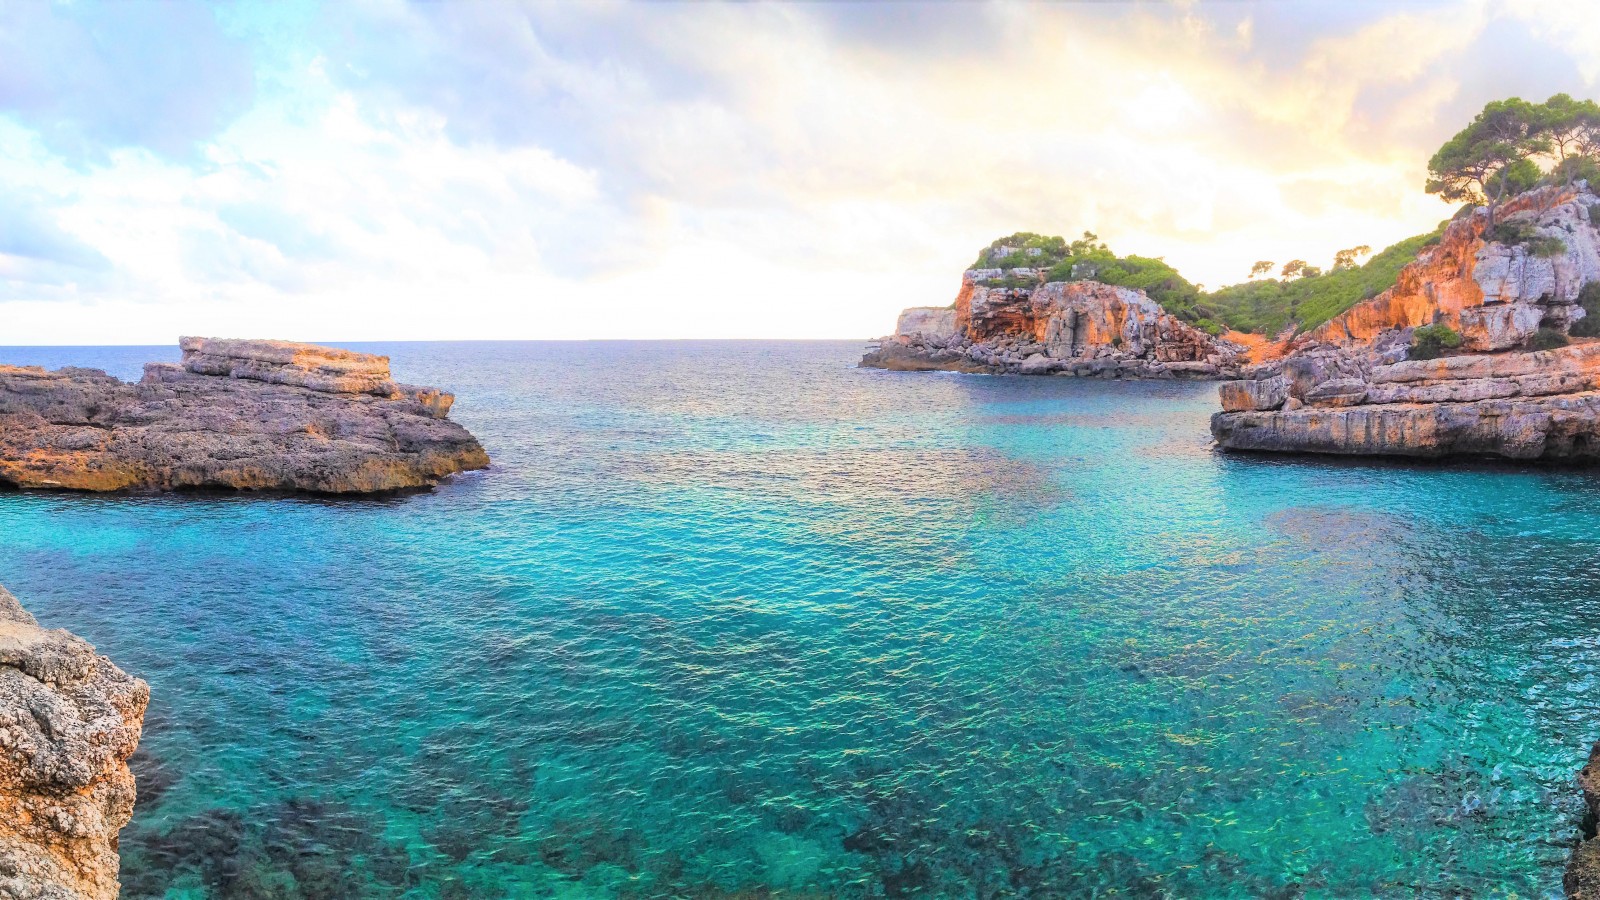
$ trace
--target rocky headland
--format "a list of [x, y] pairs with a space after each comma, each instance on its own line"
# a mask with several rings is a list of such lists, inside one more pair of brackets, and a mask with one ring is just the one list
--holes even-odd
[[1089, 376], [1112, 378], [1237, 378], [1244, 358], [1244, 346], [1204, 332], [1170, 314], [1141, 290], [1086, 280], [1047, 282], [1044, 268], [972, 268], [964, 272], [960, 292], [951, 308], [917, 307], [903, 311], [894, 334], [884, 338], [860, 362], [864, 367], [906, 371], [955, 371], [968, 373]]
[[7, 590], [0, 588], [0, 900], [107, 900], [118, 895], [118, 833], [132, 818], [136, 787], [127, 762], [138, 743], [150, 692], [146, 683], [123, 672], [83, 640], [63, 630], [44, 630]]
[[[1557, 460], [1600, 458], [1600, 342], [1569, 336], [1600, 288], [1600, 197], [1580, 181], [1573, 186], [1546, 186], [1522, 194], [1502, 204], [1492, 230], [1486, 208], [1475, 209], [1449, 223], [1436, 243], [1422, 250], [1389, 290], [1276, 347], [1273, 361], [1247, 367], [1241, 380], [1221, 385], [1221, 410], [1210, 425], [1218, 446], [1230, 450], [1420, 457], [1478, 456]], [[1423, 328], [1459, 344], [1419, 352]]]
[[199, 489], [276, 490], [340, 494], [371, 493], [432, 486], [451, 474], [488, 467], [489, 458], [475, 438], [447, 416], [455, 397], [438, 389], [395, 383], [386, 357], [300, 343], [183, 337], [181, 364], [147, 364], [141, 381], [131, 384], [94, 369], [0, 366], [0, 485], [92, 491]]

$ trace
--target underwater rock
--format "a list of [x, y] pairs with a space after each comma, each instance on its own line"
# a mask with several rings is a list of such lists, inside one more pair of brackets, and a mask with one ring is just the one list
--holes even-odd
[[124, 673], [83, 640], [63, 630], [43, 630], [9, 593], [0, 587], [0, 898], [7, 900], [96, 900], [118, 896], [118, 832], [130, 821], [135, 803], [135, 782], [127, 762], [138, 743], [150, 692], [146, 683]]
[[305, 491], [323, 493], [369, 493], [430, 486], [455, 473], [487, 467], [490, 459], [470, 433], [447, 418], [454, 397], [437, 389], [398, 384], [390, 379], [388, 358], [307, 344], [182, 338], [182, 364], [148, 364], [142, 381], [131, 385], [97, 370], [0, 366], [0, 483], [19, 487], [99, 491], [204, 488]]

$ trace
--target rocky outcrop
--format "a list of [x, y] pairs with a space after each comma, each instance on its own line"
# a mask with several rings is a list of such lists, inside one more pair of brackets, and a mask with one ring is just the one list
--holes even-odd
[[[1212, 418], [1212, 433], [1223, 449], [1412, 457], [1493, 456], [1517, 459], [1600, 459], [1600, 343], [1584, 342], [1542, 351], [1529, 349], [1528, 342], [1541, 330], [1565, 333], [1586, 314], [1578, 299], [1585, 285], [1600, 280], [1600, 234], [1589, 214], [1600, 198], [1580, 183], [1577, 187], [1547, 187], [1517, 197], [1502, 207], [1501, 228], [1486, 235], [1487, 214], [1481, 209], [1448, 225], [1437, 244], [1422, 251], [1401, 273], [1395, 287], [1291, 341], [1283, 358], [1246, 369], [1244, 380], [1221, 386], [1221, 411]], [[1410, 360], [1413, 329], [1434, 323], [1455, 329], [1462, 337], [1461, 354], [1433, 360]]]
[[0, 900], [99, 900], [118, 896], [118, 831], [132, 819], [136, 788], [127, 761], [138, 743], [150, 691], [144, 681], [128, 676], [83, 640], [65, 631], [42, 629], [9, 593], [0, 587]]
[[305, 344], [184, 338], [181, 364], [147, 364], [142, 381], [130, 385], [95, 369], [0, 367], [0, 483], [19, 487], [99, 491], [207, 488], [345, 493], [369, 493], [429, 486], [454, 473], [487, 467], [489, 460], [481, 445], [464, 429], [447, 418], [454, 396], [437, 389], [398, 384], [391, 379], [388, 358]]
[[[1212, 378], [1237, 376], [1244, 348], [1205, 333], [1170, 315], [1141, 291], [1090, 281], [1027, 283], [1043, 275], [1038, 269], [973, 269], [964, 274], [962, 287], [953, 308], [911, 308], [902, 313], [896, 332], [863, 357], [862, 366], [913, 371], [935, 370], [1005, 374], [1156, 378]], [[992, 285], [990, 281], [1019, 282], [1024, 286]]]
[[1596, 743], [1592, 748], [1586, 764], [1579, 772], [1578, 783], [1583, 795], [1586, 811], [1583, 827], [1583, 839], [1571, 854], [1563, 879], [1565, 893], [1569, 900], [1600, 900], [1600, 839], [1596, 839], [1596, 823], [1600, 821], [1600, 743]]

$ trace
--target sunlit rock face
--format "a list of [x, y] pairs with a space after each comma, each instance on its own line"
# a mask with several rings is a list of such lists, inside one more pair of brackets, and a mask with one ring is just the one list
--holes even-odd
[[0, 897], [9, 900], [109, 900], [118, 896], [118, 831], [132, 819], [136, 786], [126, 761], [138, 744], [150, 692], [146, 683], [124, 673], [83, 640], [63, 630], [44, 630], [9, 593], [0, 587]]
[[[1547, 187], [1518, 196], [1503, 206], [1497, 219], [1502, 227], [1489, 234], [1484, 209], [1449, 224], [1438, 243], [1423, 250], [1401, 273], [1395, 287], [1291, 341], [1284, 358], [1248, 369], [1240, 382], [1222, 386], [1221, 411], [1212, 418], [1212, 434], [1224, 449], [1429, 457], [1481, 455], [1523, 459], [1598, 459], [1600, 450], [1600, 344], [1590, 339], [1544, 351], [1531, 350], [1529, 342], [1542, 330], [1564, 333], [1586, 315], [1579, 299], [1585, 286], [1600, 279], [1600, 233], [1590, 215], [1600, 198], [1581, 183], [1574, 187]], [[1456, 354], [1433, 360], [1409, 360], [1414, 329], [1436, 323], [1458, 330], [1463, 342]]]
[[[863, 358], [863, 366], [904, 370], [937, 370], [1015, 374], [1155, 378], [1218, 378], [1238, 373], [1243, 348], [1205, 333], [1167, 313], [1141, 291], [1090, 281], [1025, 283], [1041, 276], [1036, 269], [1006, 270], [968, 270], [953, 309], [913, 308], [902, 313], [896, 332]], [[980, 282], [1002, 279], [1025, 282], [1019, 287], [986, 286]]]
[[454, 473], [487, 467], [489, 457], [469, 432], [447, 418], [454, 396], [437, 389], [398, 384], [391, 380], [388, 358], [304, 344], [184, 338], [181, 364], [149, 364], [141, 381], [131, 385], [97, 370], [0, 367], [0, 482], [23, 488], [98, 491], [204, 488], [351, 493], [370, 493], [429, 486]]
[[1585, 284], [1600, 279], [1600, 235], [1590, 217], [1590, 207], [1600, 203], [1600, 197], [1585, 186], [1541, 188], [1511, 199], [1497, 211], [1497, 224], [1510, 227], [1525, 226], [1535, 237], [1559, 240], [1564, 250], [1550, 255], [1539, 255], [1529, 244], [1486, 241], [1487, 215], [1483, 209], [1450, 223], [1438, 243], [1422, 250], [1415, 261], [1402, 270], [1394, 288], [1356, 306], [1293, 341], [1294, 350], [1324, 344], [1365, 344], [1389, 331], [1437, 323], [1455, 328], [1463, 334], [1465, 349], [1487, 351], [1511, 348], [1526, 340], [1542, 323], [1565, 328], [1582, 316], [1577, 297]]

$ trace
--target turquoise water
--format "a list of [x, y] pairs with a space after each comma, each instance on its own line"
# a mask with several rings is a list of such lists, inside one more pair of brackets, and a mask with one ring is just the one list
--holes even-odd
[[[370, 500], [0, 494], [0, 578], [49, 624], [74, 629], [152, 685], [154, 699], [137, 765], [142, 800], [122, 843], [126, 897], [640, 897], [1551, 896], [1580, 815], [1571, 777], [1600, 728], [1594, 693], [1600, 668], [1600, 474], [1508, 468], [1428, 468], [1219, 456], [1208, 448], [1215, 386], [886, 373], [852, 369], [860, 345], [844, 343], [389, 345], [401, 378], [457, 390], [457, 416], [488, 446], [497, 466], [425, 494]], [[96, 364], [127, 376], [168, 349], [0, 350], [0, 361]]]

